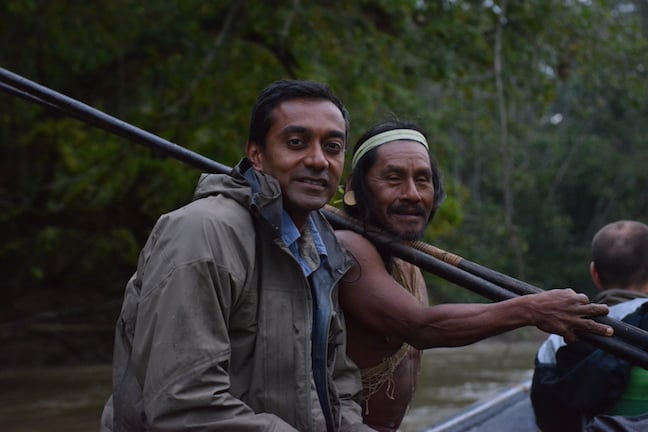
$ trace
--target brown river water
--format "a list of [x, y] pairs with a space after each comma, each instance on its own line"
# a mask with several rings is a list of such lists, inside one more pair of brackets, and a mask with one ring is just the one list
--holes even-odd
[[[505, 386], [515, 384], [531, 376], [534, 354], [541, 342], [512, 342], [484, 341], [467, 347], [434, 349], [426, 351], [417, 393], [407, 416], [401, 427], [401, 432], [417, 432], [453, 414], [462, 408], [487, 397]], [[5, 432], [97, 432], [101, 410], [110, 390], [110, 365], [98, 366], [49, 368], [7, 369], [0, 371], [0, 431]]]

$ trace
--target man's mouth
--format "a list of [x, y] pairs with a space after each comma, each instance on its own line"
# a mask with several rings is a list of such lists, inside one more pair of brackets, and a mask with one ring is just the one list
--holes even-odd
[[423, 215], [416, 213], [417, 214], [411, 213], [392, 213], [392, 216], [397, 219], [401, 220], [402, 222], [413, 223], [417, 223], [423, 220]]
[[304, 183], [322, 187], [326, 187], [329, 183], [324, 179], [301, 178], [299, 181]]
[[409, 217], [425, 217], [425, 210], [420, 207], [410, 207], [400, 206], [392, 209], [388, 212], [396, 216]]

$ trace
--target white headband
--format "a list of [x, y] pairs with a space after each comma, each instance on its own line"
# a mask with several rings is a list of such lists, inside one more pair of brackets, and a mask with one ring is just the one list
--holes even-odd
[[392, 129], [373, 136], [367, 140], [361, 145], [353, 156], [351, 166], [352, 170], [362, 157], [371, 150], [383, 144], [394, 141], [401, 140], [409, 140], [421, 143], [425, 148], [429, 150], [428, 144], [424, 136], [420, 132], [410, 129]]

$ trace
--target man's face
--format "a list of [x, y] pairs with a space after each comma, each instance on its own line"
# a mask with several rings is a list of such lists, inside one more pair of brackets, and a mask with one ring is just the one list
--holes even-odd
[[282, 191], [284, 207], [299, 229], [303, 227], [310, 212], [323, 207], [335, 194], [343, 171], [346, 129], [346, 124], [340, 109], [329, 100], [295, 99], [281, 103], [273, 111], [273, 123], [267, 134], [265, 150], [255, 143], [248, 143], [247, 154], [255, 169], [272, 176], [278, 180]]
[[404, 240], [418, 240], [422, 237], [433, 206], [434, 196], [434, 188], [430, 161], [427, 149], [420, 143], [407, 140], [400, 140], [384, 144], [377, 148], [377, 159], [375, 163], [366, 174], [367, 184], [374, 201], [374, 207], [371, 222]]

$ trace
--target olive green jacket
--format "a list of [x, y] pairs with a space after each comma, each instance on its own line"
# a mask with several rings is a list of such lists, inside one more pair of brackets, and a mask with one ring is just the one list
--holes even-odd
[[[280, 190], [276, 180], [250, 170], [247, 174], [258, 190], [255, 194], [241, 173], [250, 167], [245, 158], [231, 175], [202, 175], [192, 203], [159, 218], [140, 256], [137, 271], [127, 285], [122, 310], [117, 323], [113, 368], [113, 393], [102, 415], [102, 430], [126, 431], [137, 430], [174, 431], [186, 430], [253, 431], [327, 431], [325, 417], [314, 384], [311, 359], [312, 300], [308, 282], [299, 265], [280, 238], [282, 208]], [[356, 399], [362, 390], [357, 369], [346, 356], [346, 334], [337, 296], [337, 282], [348, 270], [350, 261], [336, 241], [332, 229], [320, 213], [314, 212], [314, 218], [327, 249], [334, 282], [329, 288], [334, 306], [328, 329], [327, 366], [330, 415], [336, 431], [372, 430], [361, 424], [360, 407]]]

